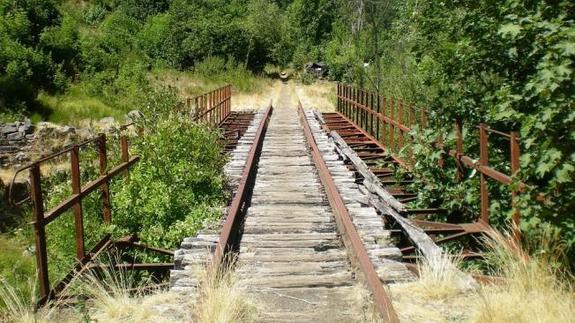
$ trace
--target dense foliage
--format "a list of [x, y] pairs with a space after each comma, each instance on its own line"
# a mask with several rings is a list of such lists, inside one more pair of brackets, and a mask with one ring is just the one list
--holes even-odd
[[[464, 124], [466, 153], [474, 157], [478, 155], [476, 125], [483, 121], [496, 129], [520, 132], [522, 153], [521, 172], [515, 177], [529, 184], [520, 201], [523, 231], [535, 234], [548, 226], [560, 235], [575, 258], [575, 105], [574, 101], [575, 5], [569, 0], [444, 1], [345, 0], [212, 0], [190, 1], [181, 0], [141, 1], [99, 0], [79, 3], [60, 0], [0, 0], [0, 115], [41, 112], [42, 117], [56, 113], [50, 110], [63, 94], [76, 99], [64, 107], [70, 111], [86, 105], [98, 116], [111, 111], [125, 111], [146, 106], [146, 94], [152, 91], [151, 74], [158, 70], [192, 71], [206, 78], [214, 77], [241, 85], [253, 72], [276, 71], [290, 66], [298, 68], [310, 61], [326, 61], [331, 78], [375, 90], [383, 94], [404, 98], [430, 110], [430, 128], [419, 134], [426, 142], [415, 146], [418, 160], [414, 170], [420, 178], [428, 178], [434, 185], [418, 185], [424, 203], [461, 211], [467, 218], [474, 218], [478, 212], [477, 173], [469, 171], [463, 182], [456, 182], [452, 163], [441, 171], [436, 167], [439, 154], [429, 146], [441, 133], [448, 149], [454, 146], [453, 122], [457, 119]], [[491, 183], [493, 223], [503, 226], [509, 217], [509, 188]], [[491, 138], [490, 164], [509, 173], [508, 143]], [[155, 201], [138, 204], [139, 212], [147, 213]], [[138, 191], [139, 179], [136, 175], [131, 193], [126, 189], [124, 198]], [[154, 162], [179, 167], [169, 157]], [[140, 176], [157, 179], [158, 173], [144, 173]], [[166, 128], [156, 134], [168, 136]]]
[[120, 187], [114, 197], [114, 222], [117, 226], [117, 232], [136, 233], [148, 244], [166, 248], [176, 248], [184, 237], [192, 236], [204, 225], [206, 220], [219, 218], [224, 197], [222, 167], [225, 159], [221, 151], [218, 134], [204, 125], [194, 123], [187, 117], [171, 116], [167, 118], [150, 119], [146, 126], [145, 134], [135, 142], [134, 153], [140, 156], [141, 160], [130, 173], [129, 180]]
[[[575, 6], [572, 1], [489, 1], [397, 2], [391, 1], [349, 2], [353, 10], [340, 21], [339, 33], [330, 43], [327, 61], [333, 66], [336, 77], [385, 94], [410, 100], [429, 109], [431, 126], [423, 135], [427, 142], [415, 147], [418, 161], [414, 168], [419, 178], [427, 178], [433, 185], [419, 185], [418, 190], [428, 203], [462, 211], [470, 218], [475, 218], [478, 213], [477, 173], [469, 171], [461, 184], [455, 181], [455, 168], [452, 164], [441, 170], [436, 166], [440, 155], [430, 147], [440, 134], [444, 134], [447, 149], [454, 149], [454, 120], [460, 120], [464, 124], [466, 153], [478, 159], [478, 138], [475, 126], [481, 122], [503, 131], [518, 131], [521, 138], [521, 172], [515, 178], [531, 185], [521, 194], [522, 229], [530, 235], [536, 235], [550, 227], [568, 247], [572, 260], [575, 255], [575, 122], [575, 24]], [[517, 186], [505, 187], [491, 183], [493, 222], [497, 225], [505, 224], [510, 217], [509, 191]], [[509, 174], [509, 142], [491, 137], [490, 142], [490, 164]]]

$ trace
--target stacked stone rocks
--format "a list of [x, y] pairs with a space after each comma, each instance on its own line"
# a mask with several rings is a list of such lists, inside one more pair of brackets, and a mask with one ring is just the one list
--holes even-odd
[[27, 153], [31, 148], [34, 138], [34, 127], [29, 119], [24, 120], [26, 121], [1, 124], [0, 127], [0, 165], [4, 167], [15, 164], [21, 163], [27, 160]]

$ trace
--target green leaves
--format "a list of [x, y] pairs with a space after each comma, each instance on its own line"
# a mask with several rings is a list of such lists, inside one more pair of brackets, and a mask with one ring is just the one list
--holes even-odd
[[499, 28], [499, 29], [498, 33], [505, 37], [509, 37], [514, 38], [518, 36], [522, 30], [522, 27], [513, 23], [508, 23], [503, 25]]
[[183, 236], [193, 235], [200, 228], [205, 219], [214, 218], [220, 215], [218, 209], [223, 200], [223, 184], [222, 169], [225, 159], [221, 152], [218, 133], [200, 124], [195, 124], [186, 117], [169, 116], [161, 113], [162, 109], [151, 106], [144, 114], [149, 118], [145, 135], [137, 141], [135, 154], [140, 155], [141, 160], [130, 173], [130, 181], [124, 185], [114, 197], [114, 211], [116, 222], [122, 229], [131, 232], [139, 232], [143, 240], [158, 246], [169, 248], [177, 246]]

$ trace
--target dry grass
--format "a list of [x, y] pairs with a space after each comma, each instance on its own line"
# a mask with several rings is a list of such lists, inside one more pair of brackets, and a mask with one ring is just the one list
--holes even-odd
[[393, 303], [402, 321], [415, 322], [444, 322], [467, 321], [474, 305], [477, 300], [476, 285], [467, 276], [462, 274], [458, 267], [461, 260], [461, 256], [445, 253], [429, 260], [424, 260], [418, 264], [420, 278], [416, 282], [394, 284], [390, 286]]
[[301, 101], [304, 108], [317, 110], [321, 112], [331, 112], [335, 111], [336, 93], [336, 86], [334, 83], [326, 81], [317, 81], [311, 85], [297, 84], [295, 86], [295, 90]]
[[553, 259], [543, 254], [529, 256], [521, 246], [500, 234], [494, 234], [491, 239], [486, 240], [486, 245], [492, 250], [488, 261], [499, 268], [499, 275], [504, 278], [502, 284], [486, 286], [480, 290], [480, 301], [472, 320], [478, 322], [575, 322], [575, 299], [573, 293], [572, 278], [564, 273], [554, 270]]
[[[198, 321], [203, 323], [254, 322], [258, 315], [257, 307], [255, 303], [247, 294], [247, 290], [239, 285], [238, 279], [230, 265], [227, 265], [219, 270], [204, 270], [201, 280], [199, 292], [198, 296], [199, 300], [196, 311]], [[226, 263], [230, 264], [234, 261], [227, 261]]]
[[[60, 322], [64, 323], [69, 322], [77, 322], [82, 320], [77, 312], [63, 306], [60, 300], [56, 300], [48, 306], [43, 307], [37, 310], [34, 309], [35, 305], [35, 299], [27, 297], [4, 280], [0, 280], [0, 305], [0, 322], [21, 323], [37, 323]], [[36, 282], [30, 281], [30, 289], [34, 291], [30, 295], [35, 295]]]
[[28, 300], [11, 285], [3, 279], [0, 282], [0, 299], [4, 306], [0, 308], [0, 321], [5, 322], [31, 322], [42, 321], [33, 310], [33, 300]]
[[261, 110], [267, 107], [270, 101], [270, 100], [279, 98], [279, 92], [282, 85], [280, 81], [274, 81], [269, 83], [257, 92], [253, 93], [233, 93], [231, 101], [232, 107], [232, 111], [242, 111]]
[[473, 289], [474, 285], [470, 284], [470, 281], [459, 269], [462, 259], [460, 255], [453, 255], [445, 252], [431, 259], [424, 258], [418, 265], [419, 275], [419, 281], [413, 286], [416, 290], [417, 294], [427, 299], [443, 299], [455, 296], [469, 289]]

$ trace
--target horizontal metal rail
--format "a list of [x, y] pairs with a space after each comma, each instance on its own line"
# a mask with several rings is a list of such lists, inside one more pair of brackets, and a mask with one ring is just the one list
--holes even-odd
[[[417, 120], [415, 110], [411, 104], [407, 104], [407, 110], [403, 101], [383, 98], [376, 94], [342, 84], [337, 84], [337, 109], [341, 116], [355, 125], [366, 136], [388, 150], [394, 159], [407, 170], [411, 169], [410, 164], [414, 162], [412, 147], [405, 146], [405, 142], [413, 142], [417, 139], [412, 132], [414, 124], [418, 124], [423, 127], [427, 127], [427, 116], [424, 109], [421, 109], [421, 121]], [[456, 146], [455, 150], [445, 150], [440, 136], [434, 147], [441, 150], [444, 156], [450, 156], [454, 158], [457, 166], [456, 173], [456, 180], [461, 181], [465, 179], [464, 167], [475, 169], [480, 175], [481, 214], [479, 220], [485, 224], [489, 224], [489, 189], [486, 180], [491, 179], [507, 186], [518, 181], [518, 188], [512, 191], [513, 223], [513, 234], [518, 239], [520, 235], [519, 228], [520, 216], [516, 203], [517, 197], [528, 185], [513, 178], [518, 173], [520, 164], [519, 135], [515, 132], [506, 133], [489, 127], [484, 124], [477, 126], [479, 130], [479, 159], [476, 161], [472, 158], [464, 154], [463, 148], [464, 144], [462, 125], [461, 121], [455, 121]], [[509, 140], [510, 144], [510, 153], [511, 175], [506, 174], [495, 169], [489, 165], [488, 148], [488, 140], [489, 134], [501, 136]], [[405, 161], [400, 157], [396, 156], [394, 152], [401, 150], [406, 147], [409, 158]], [[444, 163], [441, 158], [438, 166], [444, 168]], [[386, 124], [390, 129], [385, 131]]]
[[227, 85], [220, 88], [187, 100], [187, 105], [194, 121], [207, 123], [211, 126], [217, 126], [223, 123], [224, 121], [229, 115], [231, 111], [231, 85]]
[[254, 141], [249, 151], [239, 185], [231, 204], [211, 262], [210, 268], [216, 270], [220, 269], [226, 254], [237, 240], [239, 233], [239, 228], [244, 214], [249, 204], [250, 187], [252, 186], [257, 170], [257, 160], [262, 147], [269, 120], [273, 110], [271, 101], [258, 127]]
[[306, 117], [305, 112], [300, 102], [298, 102], [298, 110], [304, 130], [304, 134], [321, 181], [326, 193], [331, 208], [335, 215], [338, 228], [343, 237], [346, 244], [351, 251], [365, 277], [366, 282], [373, 295], [376, 307], [387, 322], [399, 322], [399, 319], [394, 309], [390, 298], [387, 294], [375, 269], [371, 261], [360, 237], [352, 221], [351, 217], [342, 197], [339, 192], [318, 147]]

